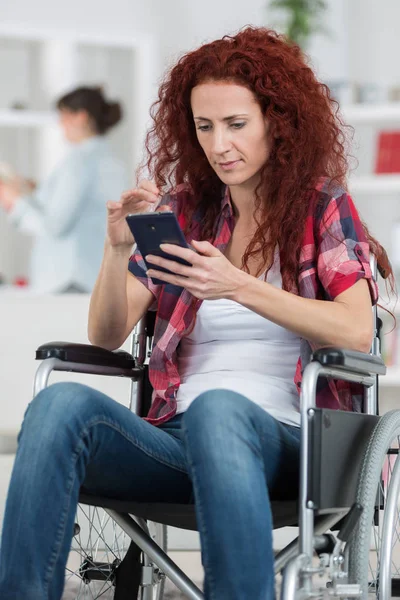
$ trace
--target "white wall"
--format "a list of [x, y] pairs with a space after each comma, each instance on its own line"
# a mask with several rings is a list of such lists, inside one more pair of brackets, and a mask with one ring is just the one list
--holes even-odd
[[400, 66], [399, 62], [400, 40], [399, 32], [400, 14], [400, 2], [396, 0], [352, 0], [349, 4], [349, 14], [351, 26], [351, 33], [349, 42], [350, 52], [350, 72], [353, 77], [364, 83], [377, 82], [387, 83], [391, 85], [400, 85]]
[[[2, 24], [20, 23], [43, 28], [51, 27], [101, 33], [128, 35], [138, 31], [155, 34], [158, 38], [160, 50], [160, 75], [164, 66], [168, 65], [182, 52], [221, 35], [235, 31], [246, 24], [267, 25], [273, 22], [267, 7], [267, 0], [204, 0], [200, 3], [196, 0], [117, 0], [111, 2], [91, 0], [71, 0], [67, 3], [55, 3], [50, 0], [36, 0], [33, 4], [27, 0], [0, 0], [0, 20]], [[327, 14], [328, 26], [331, 32], [331, 39], [318, 35], [309, 49], [322, 73], [329, 77], [342, 77], [347, 68], [347, 57], [348, 35], [346, 18], [348, 11], [346, 0], [329, 0], [329, 10]], [[373, 6], [374, 0], [368, 1]]]

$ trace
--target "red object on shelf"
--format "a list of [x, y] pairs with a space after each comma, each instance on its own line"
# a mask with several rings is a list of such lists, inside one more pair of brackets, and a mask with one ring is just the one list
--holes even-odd
[[16, 279], [15, 277], [13, 284], [18, 287], [24, 287], [28, 285], [28, 281], [26, 278], [22, 277], [17, 277]]
[[379, 174], [400, 173], [400, 131], [380, 131], [378, 138], [377, 156], [376, 160], [375, 173]]

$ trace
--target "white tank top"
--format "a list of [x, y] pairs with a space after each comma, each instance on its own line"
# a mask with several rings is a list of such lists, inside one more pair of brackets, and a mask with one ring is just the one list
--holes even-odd
[[[190, 334], [182, 339], [178, 348], [178, 366], [181, 382], [177, 395], [177, 413], [184, 412], [195, 398], [203, 392], [213, 389], [228, 389], [238, 392], [257, 404], [281, 422], [300, 426], [299, 397], [293, 380], [300, 351], [300, 338], [291, 332], [233, 301], [224, 299], [209, 301], [203, 301], [197, 314], [195, 325]], [[282, 286], [279, 261], [279, 253], [277, 251], [275, 262], [267, 277], [267, 281], [278, 288]]]

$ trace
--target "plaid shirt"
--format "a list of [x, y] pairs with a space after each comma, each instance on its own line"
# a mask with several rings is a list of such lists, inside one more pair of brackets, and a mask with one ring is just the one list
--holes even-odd
[[[369, 245], [364, 233], [359, 216], [351, 198], [341, 187], [327, 192], [327, 179], [321, 179], [315, 189], [318, 199], [307, 218], [301, 250], [298, 281], [289, 292], [306, 298], [331, 301], [362, 278], [367, 278], [373, 303], [377, 301], [378, 289], [371, 272], [369, 261]], [[153, 346], [149, 367], [149, 377], [154, 391], [152, 404], [147, 419], [151, 424], [158, 425], [172, 418], [176, 412], [176, 394], [180, 384], [180, 377], [177, 366], [177, 348], [182, 337], [190, 331], [197, 311], [202, 301], [195, 298], [186, 290], [171, 284], [155, 285], [146, 275], [146, 267], [140, 252], [136, 249], [129, 262], [129, 271], [152, 292], [155, 298], [153, 308], [157, 310]], [[320, 378], [317, 389], [317, 406], [329, 408], [360, 411], [363, 394], [363, 385]], [[224, 252], [233, 230], [235, 222], [228, 188], [226, 188], [222, 201], [214, 246]], [[179, 186], [173, 195], [164, 196], [161, 204], [168, 204], [178, 217], [183, 227], [182, 207], [191, 195], [186, 186]], [[294, 380], [299, 393], [304, 367], [308, 364], [314, 347], [309, 341], [302, 339]], [[201, 214], [194, 214], [193, 226], [187, 241], [200, 238]]]

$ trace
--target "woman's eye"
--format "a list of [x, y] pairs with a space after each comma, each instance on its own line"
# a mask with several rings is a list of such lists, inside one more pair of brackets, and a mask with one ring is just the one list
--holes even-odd
[[234, 122], [236, 123], [232, 123], [231, 126], [235, 129], [240, 129], [245, 126], [245, 122]]
[[196, 128], [201, 131], [207, 131], [211, 128], [210, 127], [209, 125], [200, 125]]

